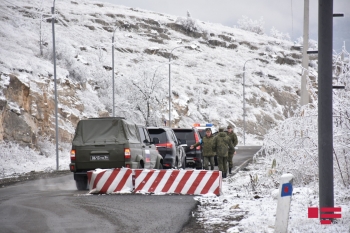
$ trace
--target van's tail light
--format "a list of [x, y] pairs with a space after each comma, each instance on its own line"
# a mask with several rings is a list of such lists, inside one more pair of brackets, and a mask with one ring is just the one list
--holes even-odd
[[76, 150], [72, 149], [70, 153], [70, 155], [71, 161], [75, 161], [76, 159], [75, 154], [76, 156]]
[[172, 148], [172, 144], [170, 143], [162, 143], [160, 144], [156, 144], [156, 147], [161, 147], [170, 148], [168, 149]]
[[129, 148], [125, 148], [124, 151], [124, 158], [126, 159], [130, 159], [131, 157], [130, 149]]
[[[196, 143], [199, 142], [199, 138], [198, 134], [195, 133], [195, 141]], [[198, 150], [200, 150], [201, 149], [200, 145], [195, 148]]]

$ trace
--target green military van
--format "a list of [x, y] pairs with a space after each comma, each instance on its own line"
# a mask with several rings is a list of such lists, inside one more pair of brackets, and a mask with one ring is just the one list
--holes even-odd
[[163, 158], [157, 151], [155, 144], [159, 142], [156, 137], [152, 142], [145, 126], [135, 124], [122, 117], [107, 117], [105, 118], [92, 118], [80, 120], [77, 125], [74, 138], [72, 142], [72, 149], [70, 155], [71, 160], [70, 169], [74, 174], [74, 178], [78, 190], [82, 190], [87, 188], [87, 170], [104, 169], [120, 168], [124, 167], [134, 169], [138, 168], [157, 169], [162, 169]]

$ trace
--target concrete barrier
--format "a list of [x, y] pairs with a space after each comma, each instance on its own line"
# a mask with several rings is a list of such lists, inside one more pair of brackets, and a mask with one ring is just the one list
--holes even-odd
[[134, 187], [132, 180], [132, 170], [128, 168], [118, 168], [114, 169], [98, 169], [91, 171], [87, 171], [89, 190], [89, 194], [104, 194], [132, 192]]
[[135, 178], [135, 186], [134, 193], [144, 193], [167, 194], [185, 194], [198, 195], [211, 194], [220, 195], [222, 184], [221, 171], [195, 170], [149, 170], [145, 169], [143, 170], [134, 170]]

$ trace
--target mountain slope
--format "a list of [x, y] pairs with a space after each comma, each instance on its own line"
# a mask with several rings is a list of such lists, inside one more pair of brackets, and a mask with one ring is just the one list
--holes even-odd
[[[169, 110], [169, 56], [171, 52], [172, 126], [187, 127], [196, 122], [212, 122], [219, 126], [225, 126], [230, 122], [234, 122], [239, 138], [243, 133], [243, 90], [242, 86], [243, 66], [245, 66], [245, 87], [247, 134], [247, 143], [259, 142], [270, 127], [292, 114], [298, 105], [301, 69], [301, 52], [295, 49], [292, 43], [217, 24], [199, 21], [190, 17], [178, 17], [96, 2], [63, 0], [56, 2], [55, 8], [57, 15], [55, 27], [59, 125], [60, 142], [71, 142], [75, 126], [80, 118], [112, 115], [112, 36], [115, 36], [114, 64], [115, 68], [115, 89], [116, 115], [124, 116], [138, 123], [159, 125], [168, 120]], [[15, 141], [35, 148], [40, 137], [54, 138], [54, 91], [52, 37], [52, 28], [50, 14], [52, 3], [42, 3], [38, 0], [30, 1], [6, 1], [0, 8], [0, 139]], [[40, 33], [42, 37], [42, 56], [40, 50]]]

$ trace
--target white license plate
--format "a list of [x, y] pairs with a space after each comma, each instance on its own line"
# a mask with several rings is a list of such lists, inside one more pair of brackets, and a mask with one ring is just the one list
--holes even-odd
[[93, 155], [91, 156], [90, 157], [91, 162], [92, 161], [103, 160], [109, 160], [109, 155]]

